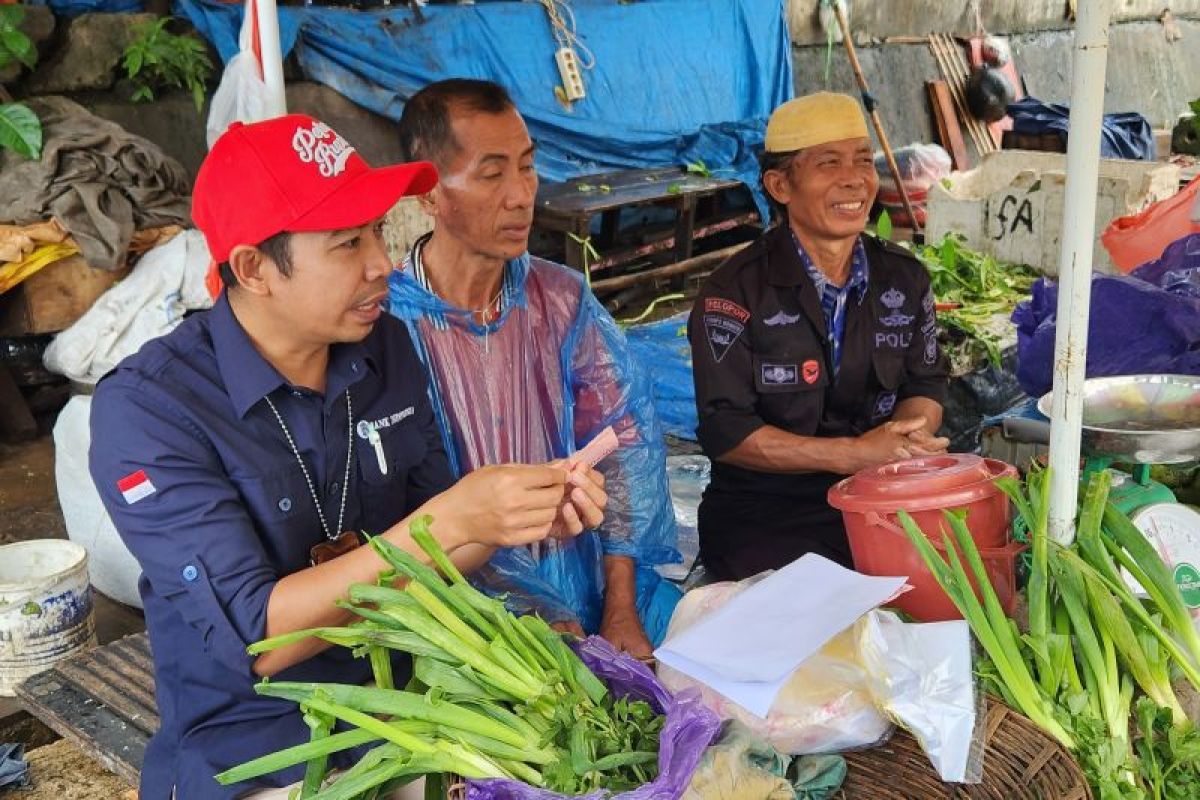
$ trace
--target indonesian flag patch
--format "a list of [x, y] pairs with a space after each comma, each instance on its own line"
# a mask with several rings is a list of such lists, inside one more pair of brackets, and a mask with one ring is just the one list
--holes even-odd
[[117, 486], [127, 503], [131, 505], [155, 493], [156, 489], [143, 469], [124, 477], [117, 482]]

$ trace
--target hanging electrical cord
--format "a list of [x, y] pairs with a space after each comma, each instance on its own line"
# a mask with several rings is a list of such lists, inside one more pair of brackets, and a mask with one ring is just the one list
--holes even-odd
[[546, 11], [556, 43], [560, 49], [567, 48], [574, 50], [578, 55], [581, 69], [591, 70], [595, 65], [595, 59], [593, 54], [578, 36], [575, 16], [568, 0], [538, 0]]

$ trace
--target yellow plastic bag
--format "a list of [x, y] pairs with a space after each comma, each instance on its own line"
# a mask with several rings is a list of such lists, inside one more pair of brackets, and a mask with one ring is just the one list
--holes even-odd
[[27, 257], [20, 261], [0, 264], [0, 294], [5, 293], [45, 267], [49, 265], [79, 252], [78, 247], [72, 242], [67, 242], [39, 246]]

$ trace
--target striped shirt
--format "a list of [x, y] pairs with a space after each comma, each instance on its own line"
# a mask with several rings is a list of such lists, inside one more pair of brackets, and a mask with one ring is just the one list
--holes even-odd
[[816, 266], [793, 233], [793, 239], [800, 259], [817, 292], [825, 321], [828, 345], [834, 374], [838, 372], [844, 336], [847, 302], [852, 292], [856, 294], [856, 300], [860, 305], [867, 293], [869, 270], [865, 249], [860, 238], [856, 241], [851, 260], [850, 275], [844, 286], [838, 287]]

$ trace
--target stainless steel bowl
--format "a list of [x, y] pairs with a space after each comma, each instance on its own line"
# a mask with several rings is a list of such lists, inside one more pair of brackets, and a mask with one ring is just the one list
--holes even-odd
[[[1200, 376], [1172, 375], [1136, 375], [1088, 379], [1084, 385], [1082, 448], [1085, 456], [1107, 456], [1134, 463], [1165, 464], [1183, 463], [1200, 458]], [[1052, 393], [1047, 393], [1038, 402], [1039, 411], [1049, 418], [1052, 404]]]

